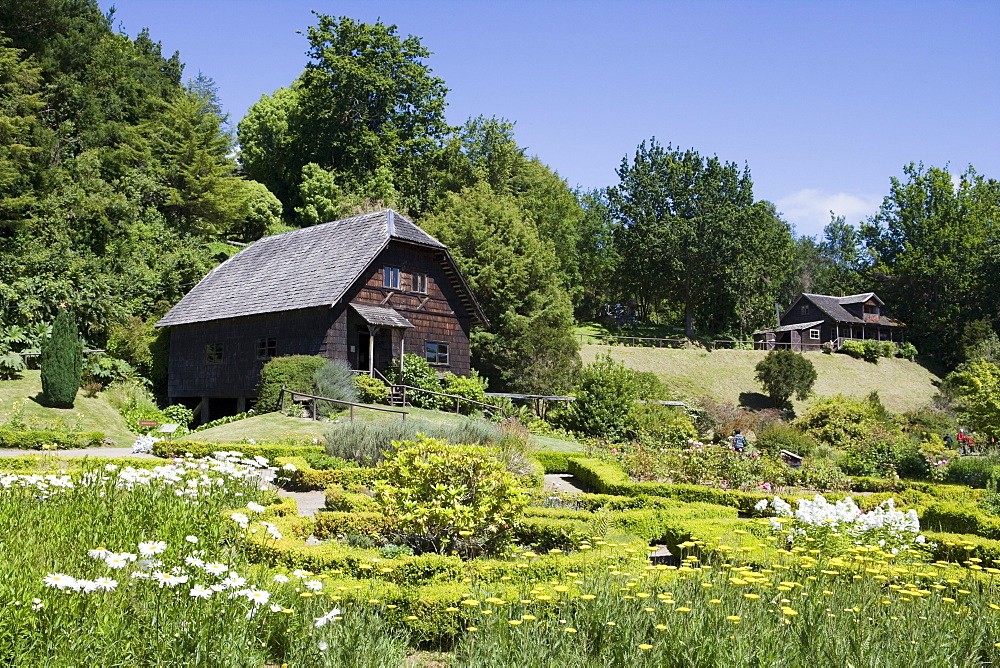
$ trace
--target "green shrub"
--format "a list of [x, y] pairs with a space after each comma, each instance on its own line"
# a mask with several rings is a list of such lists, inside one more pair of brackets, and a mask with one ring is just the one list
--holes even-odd
[[[161, 423], [170, 421], [164, 413], [158, 406], [152, 392], [139, 380], [134, 379], [114, 382], [103, 392], [103, 396], [112, 406], [116, 408], [127, 424], [130, 431], [137, 433], [148, 433], [154, 430], [156, 426], [143, 426], [138, 423], [145, 421]], [[181, 410], [175, 409], [179, 416]]]
[[778, 422], [765, 427], [757, 436], [756, 448], [777, 457], [782, 449], [804, 457], [809, 457], [814, 451], [817, 445], [817, 440], [807, 433], [786, 423]]
[[530, 453], [530, 457], [540, 463], [546, 473], [568, 473], [569, 459], [575, 456], [582, 456], [578, 453], [573, 453], [557, 451], [541, 451], [537, 450]]
[[630, 369], [615, 360], [608, 354], [599, 356], [595, 362], [584, 367], [581, 373], [575, 400], [568, 408], [560, 421], [573, 431], [614, 441], [622, 441], [638, 436], [637, 415], [636, 400], [662, 400], [665, 394], [664, 388], [655, 375]]
[[82, 353], [83, 347], [73, 315], [65, 308], [59, 308], [49, 337], [42, 342], [40, 360], [42, 394], [47, 404], [56, 407], [68, 408], [72, 407], [82, 379]]
[[755, 366], [755, 377], [768, 395], [775, 406], [783, 406], [793, 395], [801, 401], [807, 398], [817, 377], [817, 373], [813, 364], [801, 354], [786, 349], [772, 351]]
[[901, 432], [876, 425], [861, 437], [843, 448], [843, 454], [838, 463], [845, 472], [854, 475], [877, 476], [892, 472], [902, 476], [919, 476], [925, 474], [927, 464], [916, 443], [905, 437]]
[[837, 448], [843, 448], [865, 437], [877, 424], [877, 411], [870, 403], [853, 399], [839, 394], [813, 402], [792, 424], [822, 442]]
[[977, 457], [960, 457], [953, 460], [948, 468], [945, 480], [951, 483], [965, 485], [976, 488], [985, 488], [989, 480], [1000, 463], [1000, 458], [990, 455]]
[[239, 452], [249, 458], [260, 456], [265, 458], [273, 465], [277, 464], [278, 457], [304, 457], [307, 453], [321, 455], [325, 453], [324, 448], [318, 445], [311, 446], [261, 443], [257, 444], [241, 443], [223, 443], [191, 441], [187, 440], [178, 441], [164, 440], [153, 444], [152, 454], [164, 458], [183, 456], [189, 453], [196, 458], [208, 457], [218, 451]]
[[[445, 374], [442, 380], [445, 393], [463, 397], [476, 402], [490, 404], [486, 396], [487, 382], [485, 378], [481, 378], [476, 371], [472, 370], [469, 376], [458, 376], [449, 372]], [[460, 412], [467, 414], [481, 411], [483, 407], [460, 401]]]
[[362, 374], [354, 374], [354, 380], [359, 402], [369, 404], [381, 404], [387, 402], [389, 394], [389, 389], [387, 385], [379, 379]]
[[417, 551], [442, 553], [453, 550], [468, 556], [496, 551], [509, 542], [511, 527], [527, 503], [527, 496], [501, 462], [486, 449], [478, 446], [450, 445], [440, 440], [424, 438], [414, 442], [401, 443], [392, 457], [382, 462], [378, 469], [377, 499], [396, 536], [393, 542], [409, 545]]
[[690, 417], [676, 407], [665, 406], [654, 403], [643, 404], [639, 403], [633, 405], [629, 417], [632, 428], [638, 440], [648, 447], [663, 448], [685, 448], [690, 439], [698, 438], [698, 431]]
[[[344, 362], [339, 360], [327, 360], [324, 365], [318, 368], [314, 374], [314, 395], [355, 403], [358, 399], [353, 370]], [[340, 405], [330, 402], [319, 402], [317, 407], [320, 414], [326, 417], [344, 408]]]
[[55, 449], [61, 450], [65, 449], [99, 447], [104, 445], [105, 434], [99, 431], [83, 432], [76, 432], [54, 429], [12, 429], [8, 427], [0, 427], [0, 447], [7, 448], [32, 450]]
[[135, 369], [127, 361], [115, 358], [104, 353], [91, 353], [83, 361], [81, 381], [83, 385], [94, 384], [105, 386], [115, 381], [126, 380], [135, 377]]
[[833, 461], [825, 460], [807, 459], [796, 473], [797, 482], [800, 486], [823, 491], [845, 491], [851, 489], [851, 480]]
[[315, 373], [327, 364], [328, 360], [319, 356], [296, 355], [274, 358], [265, 364], [261, 371], [256, 410], [263, 413], [279, 410], [281, 390], [283, 386], [293, 391], [309, 394], [315, 394]]
[[897, 355], [902, 358], [910, 361], [914, 361], [918, 353], [917, 348], [910, 342], [905, 342], [900, 346], [896, 352]]
[[868, 339], [861, 341], [848, 340], [842, 343], [839, 351], [843, 353], [859, 359], [863, 359], [868, 362], [877, 364], [880, 357], [887, 356], [891, 356], [895, 351], [895, 344], [887, 342], [892, 348], [886, 355], [887, 349], [880, 342], [873, 339]]
[[[403, 376], [399, 375], [399, 359], [395, 359], [386, 373], [387, 378], [394, 384], [400, 384], [440, 393], [444, 390], [437, 374], [424, 357], [412, 354], [405, 354]], [[417, 407], [429, 409], [439, 409], [448, 405], [448, 399], [424, 392], [407, 390], [407, 401]]]

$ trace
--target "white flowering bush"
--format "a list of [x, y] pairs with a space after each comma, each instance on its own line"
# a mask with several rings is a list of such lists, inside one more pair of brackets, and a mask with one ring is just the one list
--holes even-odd
[[894, 499], [889, 499], [869, 512], [865, 512], [849, 497], [832, 503], [820, 494], [810, 499], [799, 499], [795, 509], [788, 502], [776, 496], [770, 501], [763, 499], [755, 505], [755, 510], [761, 513], [771, 512], [773, 516], [767, 522], [773, 532], [784, 536], [788, 547], [808, 545], [812, 549], [835, 551], [843, 549], [846, 545], [873, 546], [895, 554], [926, 542], [926, 538], [920, 534], [919, 520], [915, 510], [902, 511], [896, 508]]

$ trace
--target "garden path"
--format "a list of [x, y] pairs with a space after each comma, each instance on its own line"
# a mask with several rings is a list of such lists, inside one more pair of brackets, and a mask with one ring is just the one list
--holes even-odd
[[575, 493], [585, 493], [591, 491], [584, 487], [575, 477], [567, 473], [561, 473], [559, 474], [546, 474], [544, 477], [544, 485], [543, 489], [546, 491], [553, 491]]

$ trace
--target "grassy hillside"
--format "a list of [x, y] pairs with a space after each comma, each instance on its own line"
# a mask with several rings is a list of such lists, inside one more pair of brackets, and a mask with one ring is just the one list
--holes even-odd
[[25, 420], [30, 424], [34, 421], [38, 423], [50, 424], [60, 422], [68, 428], [89, 431], [102, 431], [120, 446], [124, 447], [132, 444], [136, 436], [130, 432], [120, 414], [99, 395], [94, 398], [85, 397], [82, 392], [78, 393], [74, 407], [70, 409], [59, 409], [42, 406], [35, 398], [41, 393], [40, 371], [36, 370], [28, 370], [23, 373], [21, 379], [0, 381], [0, 422], [6, 421], [15, 401], [23, 401]]
[[[619, 346], [582, 345], [581, 356], [585, 363], [592, 362], [599, 353], [610, 352], [613, 358], [632, 368], [655, 373], [680, 395], [688, 398], [711, 397], [719, 401], [756, 406], [766, 404], [766, 399], [760, 395], [761, 388], [754, 378], [754, 367], [767, 353], [763, 351], [720, 350], [710, 352], [700, 349], [627, 348]], [[928, 403], [937, 390], [932, 383], [938, 378], [918, 364], [900, 359], [883, 359], [876, 365], [840, 354], [828, 355], [816, 352], [804, 354], [815, 365], [818, 375], [814, 388], [815, 395], [826, 396], [838, 393], [863, 397], [875, 389], [888, 410], [900, 412], [917, 408]], [[807, 402], [793, 402], [797, 411]]]

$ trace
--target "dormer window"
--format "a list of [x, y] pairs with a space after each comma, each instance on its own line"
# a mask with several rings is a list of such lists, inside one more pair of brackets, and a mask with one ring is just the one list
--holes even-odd
[[398, 290], [400, 287], [400, 269], [397, 267], [392, 267], [386, 266], [383, 271], [383, 287]]
[[411, 291], [419, 293], [427, 294], [427, 274], [425, 273], [416, 272], [411, 275]]
[[879, 318], [879, 307], [875, 304], [865, 304], [863, 307], [863, 311], [866, 318]]

